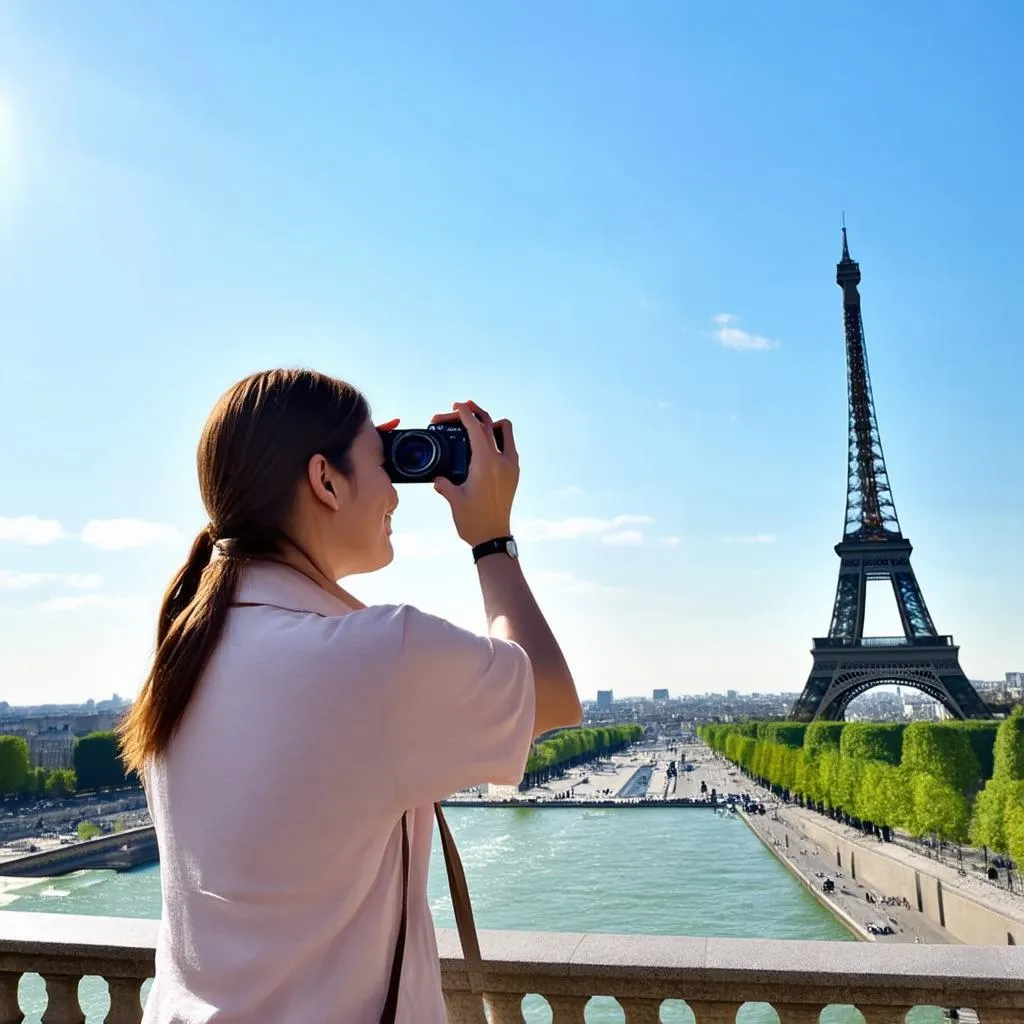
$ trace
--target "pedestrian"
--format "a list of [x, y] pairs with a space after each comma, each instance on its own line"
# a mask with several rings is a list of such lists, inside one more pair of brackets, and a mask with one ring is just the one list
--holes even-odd
[[518, 784], [534, 736], [556, 727], [579, 724], [581, 711], [572, 676], [522, 572], [509, 525], [520, 469], [512, 426], [468, 401], [434, 420], [463, 425], [473, 456], [465, 484], [434, 481], [477, 568], [488, 633], [479, 636], [406, 605], [365, 606], [335, 581], [379, 569], [392, 562], [391, 520], [399, 499], [385, 463], [383, 440], [398, 421], [374, 427], [364, 395], [346, 383], [312, 371], [276, 370], [254, 374], [233, 386], [215, 406], [202, 433], [197, 457], [200, 492], [209, 518], [163, 598], [152, 669], [120, 732], [127, 764], [143, 777], [159, 843], [163, 905], [153, 986], [145, 1005], [144, 1024], [442, 1024], [446, 1019], [433, 926], [426, 892], [435, 800], [482, 781]]

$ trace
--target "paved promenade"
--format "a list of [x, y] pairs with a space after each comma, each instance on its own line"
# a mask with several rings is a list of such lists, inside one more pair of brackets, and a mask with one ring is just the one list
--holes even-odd
[[[835, 859], [804, 838], [806, 821], [827, 829], [847, 841], [939, 878], [945, 889], [958, 891], [977, 903], [1024, 922], [1024, 899], [971, 874], [963, 875], [952, 865], [946, 865], [898, 844], [882, 844], [856, 829], [794, 804], [783, 804], [779, 799], [741, 775], [732, 775], [737, 791], [746, 793], [766, 805], [766, 815], [749, 815], [748, 821], [753, 830], [793, 869], [819, 892], [825, 877], [833, 879], [835, 890], [822, 896], [865, 930], [870, 923], [891, 925], [895, 934], [872, 936], [876, 941], [889, 942], [959, 943], [955, 937], [913, 908], [883, 905], [879, 899], [893, 895], [869, 888], [837, 871]], [[730, 764], [707, 751], [706, 757], [717, 765], [707, 768], [710, 776], [727, 770]], [[880, 902], [870, 903], [867, 898], [868, 892]]]

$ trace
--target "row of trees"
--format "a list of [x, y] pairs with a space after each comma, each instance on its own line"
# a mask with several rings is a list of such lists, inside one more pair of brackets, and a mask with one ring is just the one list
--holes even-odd
[[527, 760], [524, 778], [521, 784], [522, 789], [531, 788], [549, 780], [553, 776], [561, 775], [568, 768], [602, 756], [608, 756], [639, 740], [645, 731], [639, 724], [622, 724], [603, 727], [567, 729], [535, 745]]
[[872, 829], [877, 827], [888, 840], [890, 828], [903, 828], [915, 836], [932, 835], [944, 841], [975, 843], [1009, 855], [1024, 864], [1024, 709], [1019, 708], [1003, 722], [967, 722], [892, 724], [819, 722], [808, 724], [782, 722], [703, 726], [699, 731], [705, 742], [763, 784], [808, 806]]
[[73, 752], [73, 769], [31, 768], [27, 741], [22, 736], [0, 735], [0, 796], [15, 794], [31, 796], [51, 795], [59, 798], [73, 793], [138, 784], [135, 774], [126, 775], [120, 756], [120, 748], [114, 732], [96, 732], [75, 740]]

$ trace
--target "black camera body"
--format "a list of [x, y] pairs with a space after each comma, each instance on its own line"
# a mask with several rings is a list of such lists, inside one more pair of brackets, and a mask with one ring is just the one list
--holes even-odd
[[[384, 465], [393, 483], [426, 483], [443, 476], [456, 485], [466, 482], [471, 456], [468, 434], [461, 423], [436, 423], [421, 429], [399, 429], [379, 431], [384, 446]], [[502, 429], [495, 427], [494, 434], [499, 451], [503, 449]]]

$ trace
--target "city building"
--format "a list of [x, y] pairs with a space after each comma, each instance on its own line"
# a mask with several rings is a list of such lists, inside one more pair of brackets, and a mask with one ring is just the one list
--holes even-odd
[[101, 731], [109, 731], [115, 728], [123, 712], [119, 710], [114, 711], [92, 712], [91, 707], [101, 706], [92, 703], [83, 705], [68, 705], [62, 713], [54, 705], [46, 706], [45, 713], [36, 713], [39, 709], [8, 707], [0, 719], [0, 734], [21, 736], [27, 741], [31, 767], [67, 768], [73, 765], [74, 738]]
[[614, 701], [613, 690], [597, 690], [597, 707], [601, 709], [607, 710], [611, 709]]
[[669, 699], [669, 690], [666, 688], [655, 688], [652, 695], [655, 702], [666, 701]]

